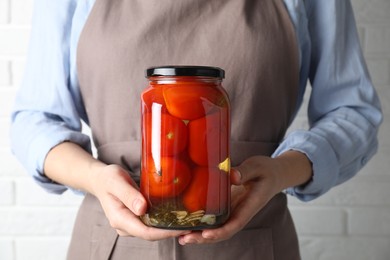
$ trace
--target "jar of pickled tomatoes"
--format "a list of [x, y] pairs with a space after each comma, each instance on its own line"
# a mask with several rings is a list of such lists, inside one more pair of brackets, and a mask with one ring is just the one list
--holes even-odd
[[161, 228], [174, 229], [203, 229], [217, 227], [224, 223], [228, 218], [230, 209], [230, 183], [229, 179], [230, 167], [229, 147], [230, 131], [230, 104], [228, 96], [222, 85], [224, 70], [216, 67], [194, 66], [163, 66], [146, 69], [146, 76], [149, 82], [148, 86], [141, 95], [142, 119], [142, 142], [141, 175], [140, 190], [149, 203], [147, 213], [140, 218], [147, 225]]

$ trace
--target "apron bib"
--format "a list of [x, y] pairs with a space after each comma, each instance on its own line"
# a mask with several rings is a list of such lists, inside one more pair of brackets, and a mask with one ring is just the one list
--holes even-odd
[[[110, 164], [119, 164], [130, 172], [133, 179], [139, 181], [141, 131], [140, 124], [140, 94], [147, 85], [144, 74], [147, 67], [166, 65], [199, 65], [222, 67], [227, 75], [223, 84], [229, 95], [231, 103], [231, 154], [232, 166], [238, 165], [250, 156], [259, 155], [271, 155], [285, 134], [294, 113], [298, 93], [299, 69], [295, 32], [283, 0], [166, 0], [162, 1], [144, 0], [96, 0], [79, 40], [77, 63], [80, 88], [100, 161]], [[287, 207], [286, 196], [281, 193], [274, 197], [251, 221], [245, 229], [230, 239], [216, 244], [180, 246], [176, 239], [150, 242], [131, 237], [118, 237], [115, 230], [111, 228], [97, 199], [90, 194], [86, 195], [78, 214], [67, 259], [197, 259], [299, 259], [298, 243], [293, 223]]]

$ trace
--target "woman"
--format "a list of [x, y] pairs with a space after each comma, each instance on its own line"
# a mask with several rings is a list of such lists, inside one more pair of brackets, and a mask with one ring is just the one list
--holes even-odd
[[[373, 156], [377, 147], [377, 133], [382, 117], [378, 98], [370, 80], [361, 51], [350, 2], [331, 0], [260, 1], [248, 0], [211, 1], [207, 0], [165, 1], [121, 1], [93, 0], [86, 1], [66, 0], [59, 3], [47, 0], [36, 0], [31, 43], [25, 78], [16, 100], [11, 132], [13, 151], [40, 184], [50, 192], [61, 193], [70, 188], [87, 192], [78, 214], [68, 255], [71, 259], [300, 259], [296, 234], [283, 191], [305, 201], [317, 198], [332, 187], [349, 179]], [[145, 226], [137, 217], [146, 212], [146, 200], [138, 191], [140, 126], [139, 96], [145, 85], [144, 71], [147, 67], [167, 64], [180, 65], [210, 65], [224, 68], [227, 76], [224, 83], [232, 103], [232, 214], [227, 223], [220, 228], [198, 232], [163, 230]], [[307, 80], [312, 84], [309, 108], [310, 129], [296, 131], [285, 137], [285, 133], [301, 104]], [[91, 156], [89, 138], [81, 133], [80, 119], [90, 124], [98, 155], [97, 160]]]

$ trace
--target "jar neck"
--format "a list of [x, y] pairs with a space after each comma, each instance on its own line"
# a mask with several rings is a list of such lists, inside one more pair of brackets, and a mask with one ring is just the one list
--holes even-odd
[[211, 77], [197, 76], [154, 76], [152, 77], [148, 77], [149, 82], [154, 85], [161, 84], [179, 84], [183, 83], [188, 84], [190, 83], [205, 84], [220, 85], [222, 81], [222, 78]]

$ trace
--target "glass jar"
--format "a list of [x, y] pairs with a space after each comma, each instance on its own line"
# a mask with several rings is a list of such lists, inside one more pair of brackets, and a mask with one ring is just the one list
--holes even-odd
[[224, 223], [228, 218], [230, 209], [230, 182], [229, 178], [230, 170], [229, 144], [230, 134], [230, 103], [226, 92], [221, 84], [225, 72], [221, 69], [214, 67], [192, 66], [166, 66], [147, 69], [146, 76], [149, 81], [149, 85], [141, 95], [142, 117], [142, 143], [141, 176], [140, 190], [149, 203], [147, 213], [141, 218], [145, 224], [156, 227], [171, 229], [201, 229], [217, 227]]

